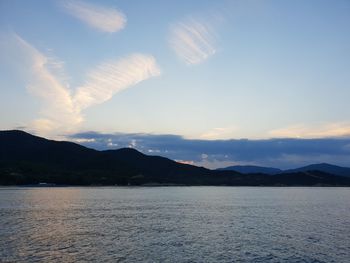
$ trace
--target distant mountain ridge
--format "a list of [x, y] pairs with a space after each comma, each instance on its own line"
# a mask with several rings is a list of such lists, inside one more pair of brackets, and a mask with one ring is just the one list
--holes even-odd
[[271, 175], [281, 173], [282, 171], [281, 169], [269, 167], [256, 166], [252, 165], [234, 165], [236, 166], [231, 166], [223, 168], [219, 168], [218, 170], [223, 170], [236, 171], [243, 174], [258, 173], [270, 174]]
[[130, 148], [102, 151], [93, 150], [72, 142], [48, 140], [22, 131], [14, 130], [10, 131], [0, 131], [0, 185], [30, 185], [42, 183], [61, 185], [165, 185], [220, 185], [243, 186], [311, 186], [317, 185], [350, 186], [350, 178], [317, 171], [306, 172], [302, 171], [271, 175], [259, 173], [245, 174], [227, 170], [213, 170], [181, 163], [159, 156], [149, 156]]
[[350, 168], [348, 167], [343, 167], [326, 163], [321, 163], [317, 164], [313, 164], [306, 166], [294, 169], [285, 170], [284, 172], [287, 173], [301, 172], [314, 171], [320, 171], [336, 175], [350, 177]]
[[347, 177], [350, 177], [350, 168], [346, 167], [343, 167], [326, 163], [320, 163], [318, 164], [313, 164], [305, 166], [299, 168], [283, 170], [277, 168], [267, 167], [248, 165], [241, 165], [231, 166], [224, 168], [220, 168], [217, 170], [224, 170], [235, 171], [244, 174], [259, 173], [263, 173], [271, 175], [291, 173], [304, 172], [318, 171], [335, 175]]

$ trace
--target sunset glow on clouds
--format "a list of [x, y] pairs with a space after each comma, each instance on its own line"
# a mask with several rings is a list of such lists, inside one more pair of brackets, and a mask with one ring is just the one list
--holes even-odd
[[330, 123], [314, 125], [308, 125], [304, 124], [296, 125], [280, 129], [273, 130], [269, 132], [269, 135], [273, 137], [288, 138], [314, 138], [335, 137], [339, 137], [350, 136], [350, 123], [341, 122], [339, 123]]

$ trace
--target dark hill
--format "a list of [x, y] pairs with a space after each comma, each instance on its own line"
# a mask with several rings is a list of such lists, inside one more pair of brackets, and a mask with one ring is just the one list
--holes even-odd
[[91, 161], [95, 159], [97, 154], [96, 150], [89, 149], [77, 144], [69, 142], [49, 140], [29, 134], [25, 132], [16, 130], [14, 131], [0, 131], [0, 161], [22, 161], [44, 163], [59, 167], [74, 168], [79, 168], [87, 164], [91, 164]]
[[0, 184], [35, 184], [41, 182], [63, 184], [80, 184], [84, 185], [89, 184], [119, 184], [123, 185], [128, 184], [162, 183], [175, 184], [225, 184], [227, 179], [237, 174], [233, 172], [227, 173], [219, 173], [203, 168], [179, 163], [163, 157], [145, 155], [133, 149], [128, 148], [116, 150], [100, 151], [93, 150], [74, 143], [49, 140], [40, 137], [34, 136], [22, 131], [0, 131]]
[[37, 184], [41, 182], [58, 184], [75, 185], [132, 185], [151, 184], [216, 185], [350, 185], [350, 178], [341, 177], [319, 172], [302, 172], [277, 175], [272, 176], [260, 173], [252, 174], [242, 174], [232, 171], [209, 170], [205, 168], [182, 164], [160, 156], [147, 156], [136, 150], [127, 148], [117, 150], [99, 151], [93, 150], [74, 143], [49, 140], [20, 131], [0, 131], [0, 185], [9, 185]]

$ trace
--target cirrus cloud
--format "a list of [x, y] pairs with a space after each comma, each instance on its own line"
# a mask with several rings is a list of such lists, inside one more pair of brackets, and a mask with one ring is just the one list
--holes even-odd
[[113, 33], [121, 30], [125, 27], [126, 23], [126, 16], [121, 12], [115, 8], [106, 7], [77, 0], [68, 0], [62, 2], [62, 6], [67, 13], [77, 18], [89, 26], [99, 30], [105, 32]]
[[160, 75], [160, 70], [154, 57], [148, 55], [138, 54], [133, 54], [119, 60], [114, 60], [102, 63], [90, 72], [87, 76], [87, 80], [85, 84], [77, 89], [74, 99], [75, 105], [81, 110], [96, 104], [102, 103], [110, 99], [114, 94], [151, 77]]
[[201, 63], [216, 53], [214, 32], [213, 27], [209, 21], [202, 21], [202, 19], [197, 19], [193, 17], [190, 17], [171, 26], [169, 44], [179, 58], [183, 60], [187, 65], [197, 64]]
[[63, 78], [56, 71], [57, 66], [62, 67], [62, 63], [56, 61], [44, 55], [18, 35], [14, 34], [10, 37], [15, 45], [11, 45], [22, 53], [22, 62], [27, 61], [19, 66], [29, 73], [27, 89], [33, 95], [39, 98], [42, 103], [40, 113], [41, 117], [29, 124], [29, 129], [43, 135], [49, 136], [53, 134], [72, 132], [84, 121], [82, 111], [94, 105], [102, 103], [112, 98], [115, 94], [149, 78], [157, 76], [161, 73], [154, 57], [150, 55], [135, 53], [120, 59], [115, 59], [102, 63], [90, 71], [86, 78], [85, 84], [72, 90]]

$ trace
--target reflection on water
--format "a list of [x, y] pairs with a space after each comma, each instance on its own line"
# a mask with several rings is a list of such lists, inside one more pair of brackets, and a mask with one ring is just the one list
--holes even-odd
[[114, 262], [120, 261], [131, 262], [233, 262], [347, 262], [350, 257], [350, 188], [282, 188], [186, 187], [124, 188], [0, 188], [0, 262], [49, 262], [105, 261]]
[[72, 262], [75, 261], [74, 253], [69, 253], [68, 249], [70, 241], [70, 235], [69, 231], [74, 227], [75, 220], [72, 220], [74, 216], [71, 212], [77, 208], [79, 204], [75, 202], [79, 198], [80, 190], [67, 188], [34, 188], [32, 189], [23, 189], [3, 190], [1, 193], [1, 221], [3, 228], [6, 244], [2, 244], [1, 248], [6, 249], [5, 254], [12, 255], [17, 255], [16, 260], [21, 259], [28, 261], [36, 259], [55, 259], [60, 258], [64, 261]]

